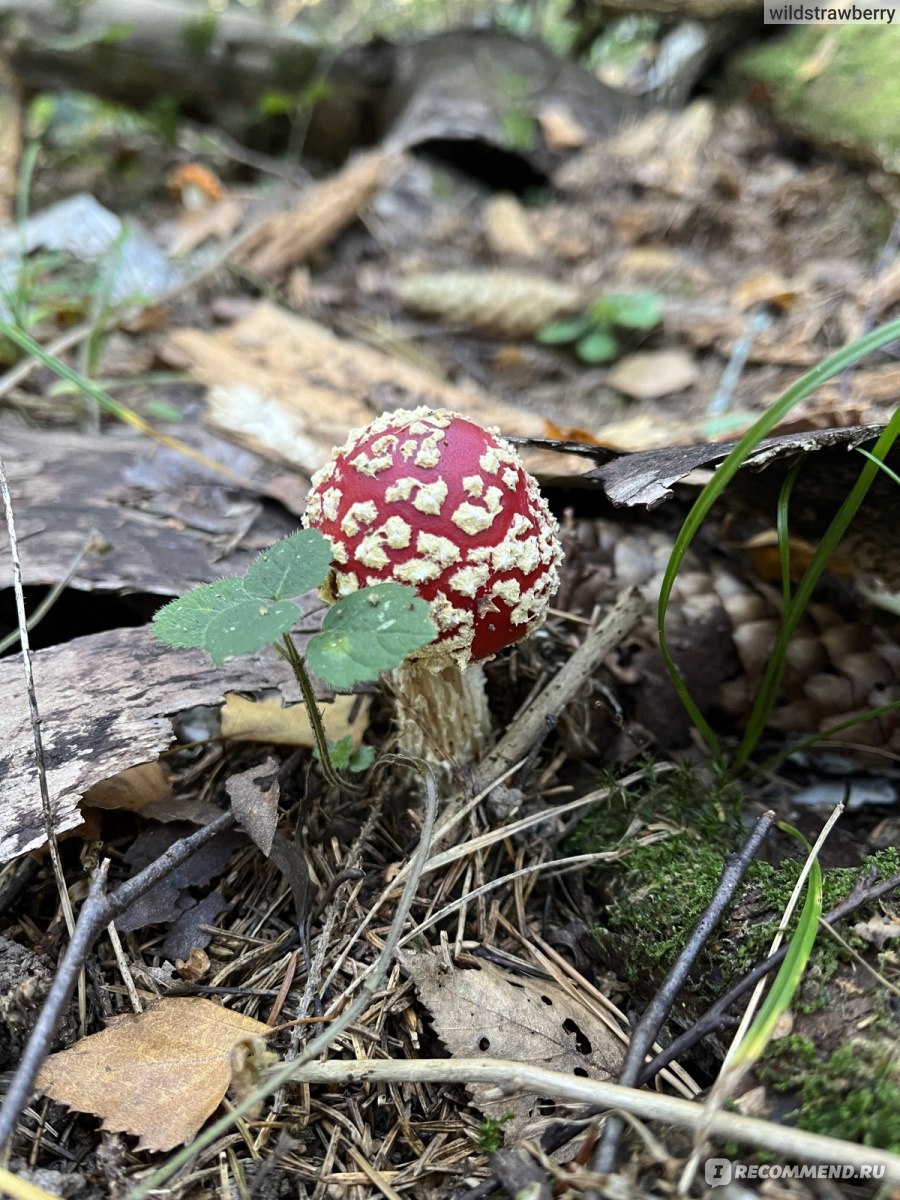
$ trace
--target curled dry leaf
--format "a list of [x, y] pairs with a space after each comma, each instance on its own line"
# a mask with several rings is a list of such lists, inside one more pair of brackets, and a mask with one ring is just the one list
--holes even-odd
[[[502, 1058], [605, 1080], [617, 1076], [624, 1054], [624, 1035], [619, 1035], [555, 983], [517, 975], [486, 962], [473, 969], [448, 968], [446, 962], [436, 954], [404, 952], [401, 956], [402, 967], [411, 975], [421, 1000], [431, 1009], [435, 1030], [454, 1056], [469, 1058]], [[485, 1098], [489, 1087], [472, 1086], [473, 1102], [486, 1117], [499, 1120], [511, 1112], [515, 1117], [503, 1126], [507, 1140], [515, 1140], [530, 1123], [549, 1115], [547, 1104], [535, 1095], [511, 1094], [497, 1100]]]
[[138, 812], [171, 797], [171, 784], [168, 768], [160, 761], [138, 764], [95, 784], [84, 794], [84, 805], [104, 809], [119, 809]]
[[86, 1037], [64, 1052], [49, 1056], [38, 1077], [37, 1086], [55, 1100], [77, 1110], [101, 1116], [104, 1128], [126, 1132], [139, 1137], [139, 1149], [165, 1151], [193, 1138], [224, 1097], [232, 1078], [232, 1052], [239, 1043], [269, 1033], [268, 1025], [201, 998], [168, 998], [141, 1014], [118, 1018], [100, 1033]]
[[275, 834], [280, 790], [278, 779], [279, 764], [272, 755], [263, 762], [245, 771], [232, 775], [225, 784], [237, 821], [266, 856], [270, 854]]

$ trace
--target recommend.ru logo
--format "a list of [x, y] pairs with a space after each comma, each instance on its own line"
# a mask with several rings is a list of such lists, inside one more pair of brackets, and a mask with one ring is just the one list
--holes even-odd
[[708, 1186], [713, 1187], [730, 1183], [732, 1179], [732, 1161], [722, 1158], [711, 1158], [706, 1161], [704, 1171], [705, 1181]]

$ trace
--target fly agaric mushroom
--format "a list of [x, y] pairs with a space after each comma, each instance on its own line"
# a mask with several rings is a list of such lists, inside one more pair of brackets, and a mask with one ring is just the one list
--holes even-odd
[[401, 723], [401, 744], [431, 759], [436, 744], [442, 757], [459, 762], [471, 758], [489, 730], [489, 716], [480, 664], [528, 636], [541, 625], [559, 581], [557, 567], [562, 557], [557, 522], [511, 444], [465, 417], [449, 411], [422, 407], [384, 414], [363, 429], [356, 430], [313, 479], [303, 523], [330, 538], [334, 564], [321, 593], [329, 603], [359, 588], [389, 581], [411, 585], [428, 604], [438, 636], [394, 673], [397, 690], [431, 737], [432, 753], [420, 738], [415, 745]]

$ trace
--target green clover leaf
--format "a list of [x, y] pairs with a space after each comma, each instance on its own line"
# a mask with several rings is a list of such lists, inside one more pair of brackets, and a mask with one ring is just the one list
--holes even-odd
[[[369, 769], [375, 757], [375, 749], [367, 744], [355, 749], [352, 736], [348, 734], [335, 741], [329, 739], [328, 746], [331, 765], [338, 771], [348, 770], [354, 773], [361, 773]], [[315, 759], [320, 759], [318, 749], [314, 748], [312, 753]]]
[[245, 591], [251, 596], [275, 601], [300, 595], [318, 586], [322, 581], [331, 563], [332, 549], [330, 541], [316, 530], [306, 529], [288, 536], [262, 552], [243, 577]]
[[612, 294], [602, 297], [592, 306], [591, 313], [596, 321], [630, 329], [651, 330], [661, 321], [662, 311], [659, 299], [652, 293], [633, 293], [631, 294]]
[[591, 317], [582, 315], [571, 319], [555, 321], [542, 327], [536, 335], [536, 339], [539, 343], [549, 345], [568, 344], [576, 341], [586, 333], [592, 326]]
[[382, 672], [398, 666], [407, 655], [434, 640], [436, 631], [429, 617], [429, 605], [415, 594], [414, 589], [394, 583], [383, 583], [354, 592], [338, 601], [327, 613], [320, 633], [311, 639], [307, 648], [307, 659], [314, 672], [323, 680], [338, 689], [348, 689], [358, 682], [376, 679]]
[[154, 617], [152, 627], [155, 636], [166, 645], [204, 649], [219, 666], [240, 654], [254, 653], [289, 632], [301, 615], [298, 605], [285, 598], [300, 595], [319, 585], [329, 568], [332, 552], [329, 540], [315, 530], [302, 530], [276, 543], [260, 555], [243, 576], [221, 580], [198, 587], [164, 606]]
[[155, 614], [152, 625], [154, 636], [169, 646], [204, 649], [218, 666], [239, 655], [255, 652], [276, 640], [296, 623], [300, 614], [299, 606], [289, 601], [274, 602], [247, 595], [242, 578], [232, 578], [204, 585], [169, 603]]
[[614, 335], [605, 329], [598, 328], [579, 340], [575, 348], [577, 356], [586, 363], [602, 363], [610, 361], [615, 358], [619, 350], [619, 345]]

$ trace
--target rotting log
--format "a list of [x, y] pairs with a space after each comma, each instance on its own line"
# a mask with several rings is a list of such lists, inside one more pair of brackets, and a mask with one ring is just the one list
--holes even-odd
[[318, 26], [299, 20], [281, 26], [254, 14], [230, 9], [218, 15], [192, 0], [95, 0], [72, 15], [59, 0], [0, 0], [0, 29], [6, 24], [13, 66], [28, 91], [81, 89], [142, 109], [164, 101], [241, 139], [254, 142], [266, 120], [261, 102], [268, 93], [283, 92], [301, 104], [313, 84], [328, 80], [315, 103], [304, 146], [309, 155], [333, 162], [342, 160], [354, 146], [374, 143], [390, 132], [392, 147], [403, 149], [426, 142], [479, 142], [523, 159], [538, 173], [549, 171], [555, 157], [541, 135], [540, 120], [547, 107], [563, 107], [588, 139], [615, 132], [631, 103], [578, 65], [554, 53], [541, 42], [494, 30], [451, 29], [433, 36], [410, 36], [393, 43], [378, 37], [375, 27], [356, 27], [344, 43], [325, 41]]
[[375, 99], [373, 89], [384, 76], [383, 51], [360, 55], [347, 51], [330, 71], [336, 53], [308, 23], [276, 24], [236, 8], [214, 15], [205, 5], [171, 0], [97, 0], [74, 11], [58, 0], [0, 0], [0, 24], [13, 46], [12, 63], [28, 91], [81, 89], [140, 108], [168, 98], [190, 115], [242, 137], [263, 119], [260, 102], [267, 93], [279, 90], [297, 98], [328, 70], [329, 93], [318, 105], [319, 121], [331, 125], [330, 138], [341, 143], [341, 154], [359, 139], [359, 124]]

